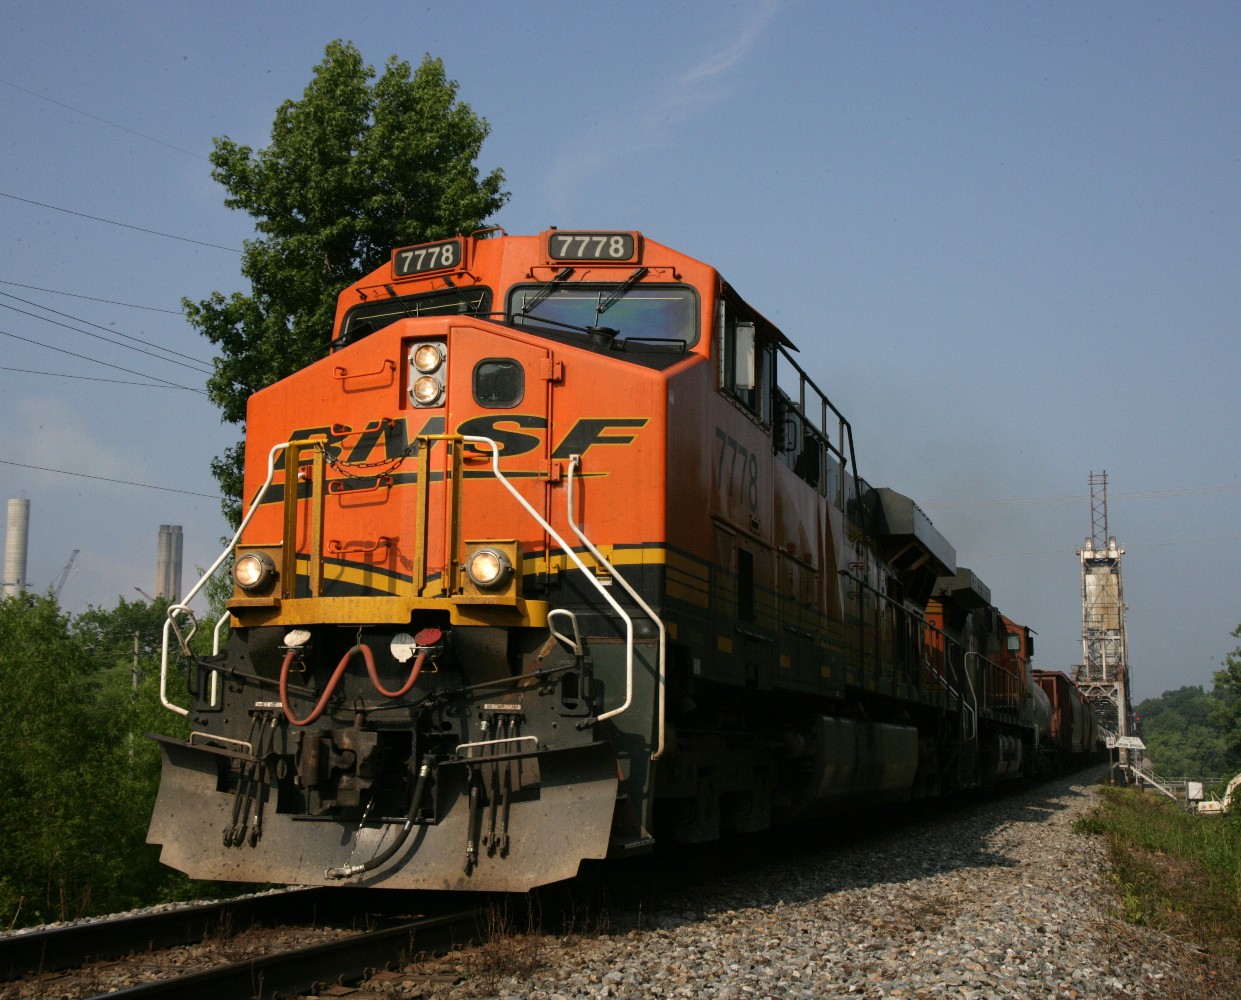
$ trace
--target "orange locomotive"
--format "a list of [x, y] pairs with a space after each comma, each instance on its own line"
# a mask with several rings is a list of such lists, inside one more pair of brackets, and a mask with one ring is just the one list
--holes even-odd
[[405, 248], [341, 294], [330, 354], [251, 398], [247, 423], [245, 495], [252, 500], [235, 542], [229, 638], [216, 656], [184, 661], [192, 705], [168, 696], [173, 667], [165, 653], [164, 703], [192, 720], [189, 740], [160, 737], [165, 769], [148, 839], [163, 846], [163, 861], [195, 877], [309, 884], [344, 880], [395, 887], [519, 890], [573, 876], [581, 861], [648, 849], [658, 837], [691, 843], [847, 808], [943, 793], [1022, 774], [1039, 744], [1029, 682], [1029, 632], [1002, 623], [981, 583], [955, 566], [955, 553], [910, 499], [858, 477], [849, 423], [793, 360], [793, 344], [706, 265], [635, 233], [550, 230], [536, 237], [484, 233]]

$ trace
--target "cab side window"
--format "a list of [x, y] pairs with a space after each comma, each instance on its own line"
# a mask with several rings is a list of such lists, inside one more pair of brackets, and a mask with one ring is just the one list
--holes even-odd
[[759, 338], [756, 324], [743, 316], [727, 298], [721, 298], [718, 325], [718, 338], [720, 369], [720, 388], [732, 396], [762, 423], [770, 423], [771, 385], [774, 362], [772, 345]]

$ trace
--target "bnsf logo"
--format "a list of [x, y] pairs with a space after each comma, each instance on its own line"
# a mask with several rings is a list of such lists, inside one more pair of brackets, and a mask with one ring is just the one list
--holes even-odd
[[[397, 460], [407, 454], [410, 438], [406, 419], [402, 417], [371, 422], [360, 432], [324, 426], [293, 430], [289, 440], [324, 439], [328, 446], [341, 448], [340, 459], [347, 464], [358, 464], [381, 459]], [[547, 418], [538, 415], [507, 413], [503, 415], [474, 417], [458, 425], [456, 433], [490, 438], [496, 441], [503, 455], [509, 457], [528, 453], [542, 447], [544, 438], [538, 432], [548, 430]], [[648, 422], [648, 418], [579, 418], [554, 448], [551, 459], [566, 459], [575, 454], [583, 454], [594, 445], [628, 445], [634, 441], [636, 434], [620, 432], [626, 429], [638, 430]], [[441, 415], [428, 418], [417, 435], [439, 435], [445, 433], [445, 420]]]

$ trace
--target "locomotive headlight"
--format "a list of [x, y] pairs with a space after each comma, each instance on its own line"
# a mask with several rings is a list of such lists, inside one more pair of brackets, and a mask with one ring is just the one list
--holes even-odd
[[268, 585], [276, 577], [276, 567], [270, 556], [263, 552], [251, 552], [239, 557], [234, 566], [233, 574], [237, 583], [243, 590], [252, 591], [260, 589]]
[[438, 370], [443, 360], [439, 347], [435, 344], [425, 343], [414, 348], [411, 357], [414, 367], [421, 373], [428, 374]]
[[445, 392], [445, 384], [447, 351], [445, 343], [434, 341], [412, 344], [407, 355], [410, 376], [409, 395], [416, 406], [433, 406], [441, 403]]
[[465, 571], [475, 586], [481, 589], [495, 589], [505, 585], [512, 573], [512, 564], [507, 554], [499, 549], [484, 546], [470, 554], [465, 563]]
[[442, 393], [442, 387], [438, 379], [430, 375], [423, 375], [415, 380], [410, 390], [412, 398], [420, 405], [431, 405], [438, 401]]

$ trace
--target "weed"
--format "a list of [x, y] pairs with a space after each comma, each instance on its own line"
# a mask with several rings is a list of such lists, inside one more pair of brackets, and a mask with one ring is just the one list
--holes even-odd
[[1091, 836], [1101, 835], [1106, 832], [1107, 828], [1106, 824], [1096, 816], [1092, 815], [1080, 818], [1074, 822], [1072, 826], [1073, 832], [1080, 835]]
[[491, 903], [478, 932], [483, 942], [462, 950], [452, 964], [463, 980], [459, 995], [471, 997], [494, 996], [506, 981], [522, 982], [545, 970], [548, 964], [549, 942], [554, 937], [566, 942], [611, 935], [613, 929], [606, 898], [592, 895], [589, 901], [559, 898], [553, 908], [559, 916], [548, 916], [553, 929], [544, 930], [542, 895], [534, 893], [519, 901]]
[[1076, 833], [1105, 837], [1111, 861], [1110, 877], [1116, 889], [1123, 918], [1130, 923], [1144, 925], [1191, 940], [1214, 955], [1241, 959], [1241, 823], [1237, 819], [1201, 816], [1183, 811], [1172, 802], [1131, 789], [1104, 788], [1099, 808], [1073, 825]]
[[491, 903], [487, 910], [484, 927], [479, 929], [484, 943], [463, 953], [463, 973], [475, 988], [494, 992], [503, 979], [525, 979], [542, 969], [545, 963], [545, 946], [536, 910], [531, 906], [525, 907], [525, 931], [517, 931], [511, 905], [504, 903]]

